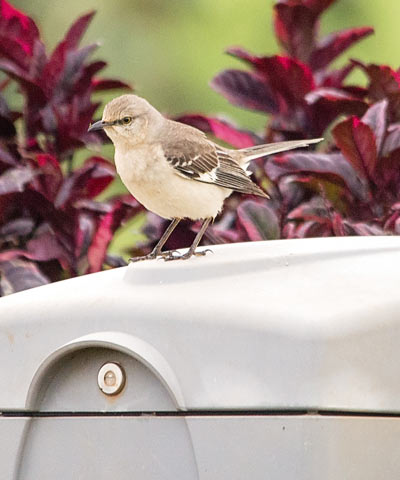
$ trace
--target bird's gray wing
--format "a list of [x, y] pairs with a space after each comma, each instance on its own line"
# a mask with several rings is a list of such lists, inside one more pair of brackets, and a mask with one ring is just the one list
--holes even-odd
[[249, 177], [246, 172], [229, 153], [230, 152], [208, 140], [199, 133], [198, 135], [190, 134], [183, 139], [178, 141], [176, 138], [164, 143], [163, 148], [166, 159], [178, 174], [187, 178], [204, 183], [213, 184], [242, 193], [268, 197]]

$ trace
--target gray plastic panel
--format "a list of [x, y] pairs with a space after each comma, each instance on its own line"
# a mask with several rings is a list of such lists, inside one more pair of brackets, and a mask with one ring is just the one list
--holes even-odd
[[19, 470], [19, 465], [21, 457], [23, 442], [26, 436], [27, 429], [30, 421], [28, 418], [17, 418], [7, 419], [0, 416], [0, 462], [1, 466], [0, 471], [0, 480], [19, 480], [17, 475]]
[[[105, 411], [174, 411], [176, 407], [169, 393], [151, 371], [140, 362], [128, 355], [108, 348], [84, 348], [63, 357], [56, 361], [43, 377], [43, 382], [37, 388], [38, 395], [31, 399], [30, 409], [37, 411], [48, 411], [52, 412], [69, 411], [90, 411], [94, 412]], [[117, 395], [106, 395], [99, 388], [97, 378], [100, 367], [109, 362], [115, 362], [123, 367], [126, 377], [124, 389]]]
[[[84, 348], [109, 348], [123, 353], [142, 363], [161, 383], [178, 409], [277, 409], [289, 408], [388, 411], [400, 411], [400, 267], [400, 237], [355, 237], [276, 241], [213, 247], [214, 255], [183, 262], [150, 261], [41, 287], [0, 299], [0, 408], [12, 410], [31, 408], [55, 362], [66, 355]], [[111, 409], [125, 408], [115, 403]]]
[[131, 480], [135, 478], [156, 480], [197, 479], [196, 464], [189, 433], [184, 419], [126, 418], [84, 418], [80, 417], [68, 418], [33, 418], [25, 435], [18, 473], [15, 478], [19, 480], [91, 479], [104, 480], [116, 479], [121, 480]]
[[25, 432], [25, 442], [19, 458], [21, 462], [14, 476], [5, 476], [13, 459], [3, 453], [8, 450], [4, 439], [15, 435], [15, 424], [22, 423], [22, 419], [0, 419], [0, 441], [2, 460], [0, 479], [39, 480], [69, 479], [130, 480], [135, 477], [144, 480], [218, 480], [266, 480], [393, 480], [398, 478], [400, 469], [400, 418], [323, 417], [309, 416], [251, 417], [244, 416], [168, 418], [152, 417], [109, 417], [35, 418]]
[[400, 418], [324, 417], [306, 415], [301, 417], [231, 417], [191, 418], [187, 420], [192, 439], [198, 467], [200, 480], [214, 480], [218, 479], [241, 480], [388, 480], [399, 479], [400, 465]]

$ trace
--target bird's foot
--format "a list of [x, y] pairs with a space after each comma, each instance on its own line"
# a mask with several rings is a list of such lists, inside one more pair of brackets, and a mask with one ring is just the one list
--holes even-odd
[[153, 250], [153, 251], [146, 255], [142, 256], [134, 257], [129, 259], [129, 263], [133, 263], [146, 260], [160, 259], [162, 258], [166, 259], [172, 257], [176, 252], [178, 255], [178, 251], [176, 250], [163, 251], [159, 252]]
[[160, 253], [157, 258], [161, 259], [162, 258], [165, 260], [167, 260], [171, 258], [171, 257], [175, 257], [177, 254], [179, 257], [179, 252], [176, 250], [170, 250], [161, 252]]
[[192, 251], [190, 250], [183, 254], [174, 255], [175, 251], [171, 251], [170, 255], [164, 257], [165, 262], [166, 261], [181, 260], [185, 260], [190, 258], [193, 256], [205, 256], [208, 252], [213, 253], [211, 249], [204, 249], [206, 250], [196, 251]]
[[149, 254], [142, 256], [135, 257], [129, 258], [128, 263], [135, 263], [141, 261], [147, 260], [151, 260], [156, 258], [156, 254], [154, 252], [150, 252]]

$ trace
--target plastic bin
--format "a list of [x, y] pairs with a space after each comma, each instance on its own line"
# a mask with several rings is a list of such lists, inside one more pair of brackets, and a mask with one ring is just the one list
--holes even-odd
[[396, 237], [356, 237], [275, 241], [212, 247], [215, 254], [182, 262], [149, 261], [36, 288], [0, 299], [0, 478], [10, 480], [101, 479], [300, 480], [399, 479], [400, 469], [400, 238]]

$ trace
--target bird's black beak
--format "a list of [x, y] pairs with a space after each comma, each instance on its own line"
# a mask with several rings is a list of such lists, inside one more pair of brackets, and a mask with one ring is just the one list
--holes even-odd
[[97, 130], [101, 130], [106, 126], [108, 125], [106, 121], [105, 123], [103, 120], [100, 120], [90, 125], [89, 129], [88, 127], [88, 132], [92, 132]]

